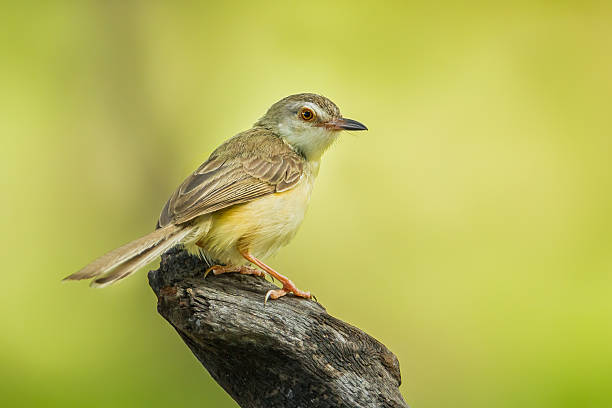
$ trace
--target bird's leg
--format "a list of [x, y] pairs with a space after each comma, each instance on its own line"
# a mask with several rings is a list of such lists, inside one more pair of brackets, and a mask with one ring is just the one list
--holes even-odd
[[309, 299], [312, 298], [310, 292], [300, 291], [291, 280], [279, 273], [261, 261], [250, 254], [248, 250], [238, 249], [243, 257], [250, 262], [256, 265], [281, 282], [283, 286], [281, 289], [273, 290], [268, 291], [265, 297], [264, 304], [268, 298], [277, 299], [289, 293], [292, 293], [297, 296]]
[[211, 272], [215, 275], [219, 275], [225, 273], [238, 273], [248, 275], [255, 275], [261, 277], [265, 277], [266, 273], [256, 268], [244, 265], [240, 266], [233, 266], [213, 265], [205, 271], [204, 278]]
[[[221, 265], [217, 264], [210, 267], [206, 270], [204, 274], [205, 279], [211, 271], [215, 275], [219, 275], [225, 273], [238, 273], [248, 275], [254, 275], [265, 278], [266, 274], [260, 270], [256, 268], [250, 266], [242, 265], [238, 266], [234, 265]], [[196, 244], [201, 248], [205, 248], [198, 242]]]

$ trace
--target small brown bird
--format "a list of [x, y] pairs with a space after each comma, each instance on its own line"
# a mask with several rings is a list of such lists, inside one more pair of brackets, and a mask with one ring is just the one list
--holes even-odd
[[[304, 217], [315, 179], [319, 170], [321, 156], [336, 139], [340, 130], [367, 130], [366, 126], [354, 120], [343, 118], [337, 106], [327, 98], [316, 94], [304, 93], [289, 96], [274, 104], [252, 128], [229, 139], [214, 151], [208, 159], [177, 188], [163, 208], [155, 231], [103, 255], [79, 271], [65, 278], [69, 280], [93, 279], [91, 286], [103, 287], [126, 277], [150, 263], [168, 249], [180, 243], [189, 251], [217, 264], [208, 269], [215, 274], [234, 272], [263, 276], [268, 273], [282, 283], [282, 289], [268, 291], [265, 298], [276, 299], [288, 293], [310, 299], [310, 293], [298, 289], [290, 280], [259, 260], [275, 253], [293, 238]], [[262, 269], [245, 265], [250, 263]]]

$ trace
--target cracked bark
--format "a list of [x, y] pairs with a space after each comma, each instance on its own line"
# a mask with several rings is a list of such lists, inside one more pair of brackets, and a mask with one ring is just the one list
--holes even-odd
[[149, 282], [158, 298], [158, 311], [175, 329], [197, 358], [224, 390], [242, 407], [407, 407], [398, 389], [401, 381], [398, 359], [384, 345], [362, 331], [329, 315], [321, 304], [289, 295], [263, 305], [263, 299], [266, 292], [276, 286], [262, 278], [237, 274], [202, 277], [207, 265], [179, 249], [173, 249], [164, 255], [159, 269], [149, 272]]

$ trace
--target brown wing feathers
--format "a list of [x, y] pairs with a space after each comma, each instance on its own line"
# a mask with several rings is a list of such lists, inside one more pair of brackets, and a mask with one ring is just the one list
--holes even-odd
[[186, 222], [201, 215], [207, 214], [234, 205], [246, 202], [267, 194], [285, 191], [293, 187], [298, 182], [303, 171], [303, 159], [293, 152], [265, 158], [255, 156], [224, 161], [214, 157], [210, 159], [182, 183], [166, 204], [160, 217], [159, 226], [163, 226], [170, 223], [179, 224]]

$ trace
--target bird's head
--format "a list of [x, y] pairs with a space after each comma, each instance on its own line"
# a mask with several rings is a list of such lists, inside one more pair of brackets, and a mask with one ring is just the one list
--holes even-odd
[[336, 139], [340, 130], [367, 130], [366, 126], [361, 123], [351, 119], [343, 118], [337, 106], [329, 99], [320, 95], [309, 93], [303, 93], [289, 96], [272, 105], [267, 112], [255, 125], [268, 128], [276, 132], [294, 148], [304, 155], [309, 160], [318, 161], [323, 153]]

